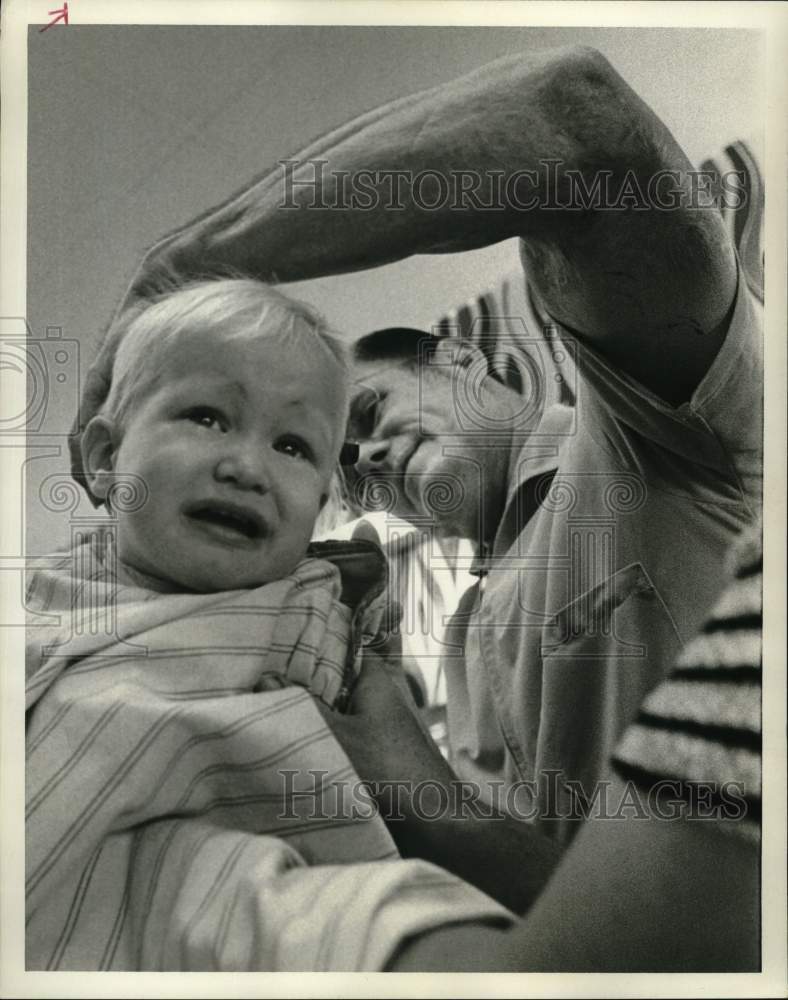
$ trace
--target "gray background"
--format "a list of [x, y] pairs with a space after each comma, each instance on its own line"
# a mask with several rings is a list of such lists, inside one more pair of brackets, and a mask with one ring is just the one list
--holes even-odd
[[[595, 44], [668, 125], [695, 164], [736, 138], [749, 138], [759, 149], [764, 119], [761, 36], [738, 30], [489, 28], [213, 27], [90, 26], [29, 32], [28, 219], [28, 321], [35, 337], [53, 325], [80, 342], [82, 370], [89, 362], [101, 333], [145, 248], [169, 230], [225, 198], [255, 175], [333, 126], [398, 95], [435, 85], [502, 55], [571, 43]], [[413, 259], [375, 271], [288, 286], [290, 292], [315, 304], [349, 337], [383, 324], [428, 325], [445, 310], [493, 284], [517, 262], [512, 242], [469, 254]], [[28, 458], [26, 529], [29, 554], [51, 551], [67, 541], [69, 516], [44, 509], [37, 492], [43, 477], [68, 466], [63, 447], [59, 457]], [[66, 429], [73, 418], [71, 394], [52, 392], [47, 423]]]

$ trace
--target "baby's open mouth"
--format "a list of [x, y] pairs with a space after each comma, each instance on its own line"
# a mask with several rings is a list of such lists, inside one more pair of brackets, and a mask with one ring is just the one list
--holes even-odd
[[188, 508], [183, 512], [191, 519], [201, 522], [207, 526], [238, 535], [253, 541], [260, 539], [265, 533], [265, 526], [261, 517], [254, 510], [229, 503], [213, 501], [201, 502]]

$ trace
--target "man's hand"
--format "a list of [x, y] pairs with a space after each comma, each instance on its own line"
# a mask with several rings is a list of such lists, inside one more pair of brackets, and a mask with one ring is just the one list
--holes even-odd
[[[320, 706], [322, 713], [362, 779], [370, 784], [374, 795], [376, 786], [406, 781], [414, 787], [423, 781], [448, 786], [458, 780], [431, 737], [414, 704], [400, 662], [369, 652], [365, 654], [360, 675], [346, 716]], [[404, 795], [401, 803], [409, 815], [410, 796]], [[379, 796], [379, 806], [387, 800], [388, 796]]]
[[551, 875], [561, 850], [532, 826], [486, 807], [483, 818], [467, 806], [462, 784], [439, 751], [417, 713], [398, 662], [367, 653], [348, 715], [340, 715], [321, 706], [321, 711], [362, 779], [368, 782], [400, 852], [405, 857], [420, 857], [439, 865], [470, 882], [515, 912], [523, 913], [533, 903]]

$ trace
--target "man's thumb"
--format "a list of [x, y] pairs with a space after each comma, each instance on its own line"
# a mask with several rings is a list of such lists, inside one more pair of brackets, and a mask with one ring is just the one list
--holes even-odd
[[396, 677], [399, 672], [398, 664], [392, 665], [386, 660], [369, 652], [363, 659], [361, 670], [351, 698], [351, 712], [373, 714], [381, 710], [385, 710], [398, 695]]

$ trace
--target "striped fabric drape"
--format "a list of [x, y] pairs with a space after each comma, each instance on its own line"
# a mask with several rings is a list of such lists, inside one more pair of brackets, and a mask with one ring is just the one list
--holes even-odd
[[[428, 864], [402, 860], [345, 755], [316, 708], [315, 698], [331, 706], [341, 691], [348, 651], [353, 651], [352, 610], [338, 599], [352, 589], [331, 562], [309, 558], [288, 578], [253, 590], [208, 594], [156, 594], [136, 586], [119, 584], [104, 556], [77, 551], [33, 575], [27, 598], [38, 624], [29, 630], [26, 798], [26, 950], [29, 970], [332, 970], [381, 969], [405, 936], [449, 920], [511, 918], [482, 894]], [[359, 631], [375, 633], [382, 608], [369, 608]]]

